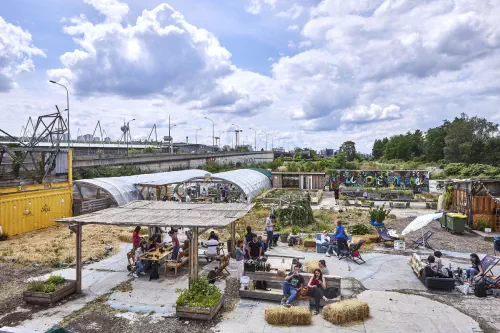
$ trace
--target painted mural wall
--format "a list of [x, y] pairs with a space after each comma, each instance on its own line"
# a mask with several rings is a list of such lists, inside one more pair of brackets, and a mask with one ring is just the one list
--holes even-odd
[[425, 192], [429, 192], [429, 172], [420, 170], [390, 170], [386, 171], [376, 170], [332, 170], [329, 172], [330, 176], [330, 184], [331, 188], [344, 187], [371, 187], [395, 189], [411, 189], [416, 193]]

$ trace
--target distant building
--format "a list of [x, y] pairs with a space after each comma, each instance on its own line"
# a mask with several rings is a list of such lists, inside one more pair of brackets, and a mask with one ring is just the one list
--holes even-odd
[[327, 148], [322, 150], [321, 150], [319, 154], [324, 157], [332, 157], [336, 155], [336, 151], [335, 149], [331, 149]]
[[77, 141], [84, 142], [90, 142], [95, 141], [92, 139], [94, 139], [92, 134], [84, 134], [86, 135], [82, 135], [77, 137]]

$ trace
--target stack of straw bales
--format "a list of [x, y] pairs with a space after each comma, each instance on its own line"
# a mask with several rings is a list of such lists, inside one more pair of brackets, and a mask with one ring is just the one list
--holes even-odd
[[368, 304], [357, 299], [351, 299], [328, 305], [323, 308], [324, 319], [334, 324], [344, 324], [355, 321], [361, 321], [369, 317], [370, 308]]
[[305, 271], [305, 272], [309, 273], [313, 273], [316, 268], [319, 268], [317, 260], [306, 260], [304, 263], [303, 267]]
[[277, 306], [265, 309], [265, 318], [266, 322], [272, 325], [285, 326], [306, 325], [310, 325], [312, 320], [312, 315], [310, 311], [306, 307], [302, 307], [294, 306], [289, 308], [282, 306]]

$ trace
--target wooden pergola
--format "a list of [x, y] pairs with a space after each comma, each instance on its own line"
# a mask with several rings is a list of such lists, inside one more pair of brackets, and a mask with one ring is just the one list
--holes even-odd
[[76, 272], [77, 292], [81, 294], [82, 286], [82, 238], [83, 226], [88, 224], [111, 225], [127, 227], [143, 226], [148, 227], [176, 227], [189, 228], [192, 232], [192, 238], [189, 244], [189, 268], [190, 280], [198, 280], [198, 235], [210, 228], [221, 228], [231, 225], [232, 253], [234, 253], [235, 237], [236, 230], [235, 221], [245, 215], [253, 206], [252, 204], [235, 203], [205, 204], [138, 200], [119, 207], [107, 209], [75, 217], [58, 219], [54, 222], [66, 223], [76, 235]]

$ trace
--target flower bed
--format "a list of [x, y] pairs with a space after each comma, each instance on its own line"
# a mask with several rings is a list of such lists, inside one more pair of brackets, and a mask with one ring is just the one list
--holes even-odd
[[214, 285], [209, 283], [207, 279], [200, 279], [196, 281], [192, 281], [190, 287], [186, 289], [179, 289], [175, 291], [180, 294], [176, 302], [176, 317], [203, 320], [212, 320], [221, 308], [223, 305], [223, 299], [222, 294], [218, 288]]
[[76, 281], [72, 280], [67, 280], [59, 276], [50, 276], [47, 281], [37, 281], [33, 282], [29, 285], [28, 290], [23, 293], [23, 300], [30, 304], [45, 305], [52, 304], [76, 292]]

